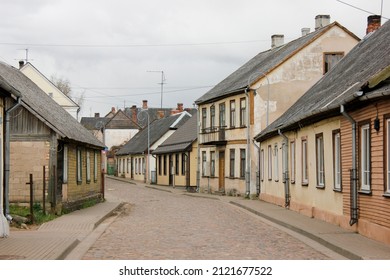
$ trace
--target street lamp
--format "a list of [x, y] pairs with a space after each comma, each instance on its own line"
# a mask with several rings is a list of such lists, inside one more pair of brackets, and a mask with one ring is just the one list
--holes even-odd
[[146, 72], [155, 73], [161, 73], [161, 83], [159, 83], [161, 86], [161, 102], [160, 104], [162, 110], [163, 98], [163, 85], [165, 84], [164, 81], [165, 83], [165, 78], [164, 71], [148, 71]]
[[144, 113], [145, 113], [147, 117], [147, 156], [146, 160], [147, 170], [147, 175], [145, 179], [145, 181], [151, 182], [150, 181], [150, 167], [149, 163], [150, 149], [150, 117], [147, 109], [142, 109], [144, 110], [139, 111], [137, 115], [137, 119], [141, 122], [145, 120], [145, 117], [141, 115]]

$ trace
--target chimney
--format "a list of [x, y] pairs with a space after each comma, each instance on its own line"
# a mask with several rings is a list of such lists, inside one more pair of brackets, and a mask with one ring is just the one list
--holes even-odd
[[330, 15], [317, 15], [315, 18], [315, 30], [319, 30], [318, 29], [328, 25], [330, 24]]
[[367, 25], [366, 34], [368, 34], [375, 31], [380, 28], [381, 24], [381, 16], [379, 15], [369, 15], [367, 19]]
[[143, 102], [142, 109], [148, 109], [148, 101], [146, 100], [141, 101]]
[[100, 113], [95, 113], [95, 118], [99, 118], [100, 117]]
[[310, 33], [310, 28], [303, 28], [301, 29], [302, 37], [305, 36]]
[[284, 44], [284, 35], [278, 34], [274, 34], [276, 35], [272, 35], [271, 38], [272, 43], [271, 44], [271, 48], [272, 48], [278, 47]]
[[164, 114], [165, 115], [163, 110], [159, 110], [158, 112], [157, 110], [157, 119], [161, 119], [164, 118]]
[[113, 114], [117, 113], [116, 112], [116, 111], [115, 107], [112, 107], [111, 112]]
[[179, 112], [183, 112], [183, 103], [177, 103], [177, 109]]
[[19, 69], [20, 69], [24, 66], [25, 62], [22, 60], [20, 60], [19, 63]]
[[136, 105], [133, 105], [131, 108], [131, 117], [133, 122], [137, 124], [137, 109]]

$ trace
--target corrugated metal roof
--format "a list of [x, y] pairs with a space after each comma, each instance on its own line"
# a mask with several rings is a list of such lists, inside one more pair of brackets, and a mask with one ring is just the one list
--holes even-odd
[[[208, 103], [225, 97], [238, 92], [242, 91], [254, 82], [258, 80], [278, 66], [304, 47], [330, 29], [335, 26], [338, 26], [358, 39], [355, 35], [350, 32], [338, 23], [335, 22], [308, 34], [281, 46], [260, 53], [246, 63], [201, 97], [194, 102], [197, 104]], [[251, 78], [251, 80], [248, 85], [248, 79]]]
[[157, 148], [153, 153], [154, 154], [174, 153], [177, 152], [184, 152], [191, 148], [192, 144], [197, 138], [197, 116], [195, 113], [188, 121], [179, 128], [165, 141], [160, 145]]
[[382, 27], [359, 43], [330, 71], [312, 87], [294, 104], [280, 117], [255, 137], [256, 140], [261, 141], [276, 134], [278, 129], [284, 130], [288, 130], [299, 125], [302, 125], [304, 121], [309, 122], [311, 118], [316, 121], [324, 118], [330, 114], [339, 115], [339, 107], [353, 101], [358, 101], [359, 97], [354, 94], [361, 89], [367, 97], [371, 94], [378, 93], [378, 87], [373, 90], [369, 89], [369, 81], [374, 77], [382, 76], [382, 80], [388, 79], [390, 60], [390, 22], [388, 21]]
[[[184, 112], [179, 114], [174, 115], [164, 118], [155, 120], [150, 123], [149, 134], [149, 141], [150, 147], [166, 133], [171, 129], [175, 129], [185, 123], [190, 117], [189, 113]], [[148, 146], [148, 130], [147, 126], [140, 131], [123, 146], [115, 155], [120, 155], [141, 154], [147, 152]], [[172, 127], [173, 124], [176, 127]]]
[[105, 146], [98, 140], [85, 128], [75, 119], [50, 97], [45, 93], [34, 83], [21, 72], [17, 69], [0, 61], [0, 76], [9, 84], [22, 94], [22, 104], [24, 107], [46, 123], [49, 127], [58, 133], [61, 137], [98, 147], [102, 148]]

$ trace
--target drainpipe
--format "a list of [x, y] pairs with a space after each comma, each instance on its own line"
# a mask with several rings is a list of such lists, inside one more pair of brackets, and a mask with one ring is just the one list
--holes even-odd
[[357, 184], [358, 177], [357, 179], [357, 165], [356, 158], [357, 160], [356, 149], [356, 122], [345, 110], [344, 105], [340, 105], [340, 111], [343, 116], [352, 124], [352, 170], [351, 178], [352, 182], [351, 195], [350, 222], [349, 221], [350, 226], [351, 226], [358, 222], [358, 208], [357, 203], [358, 199]]
[[288, 138], [282, 133], [280, 129], [279, 128], [278, 133], [283, 139], [282, 153], [283, 159], [283, 178], [284, 182], [285, 200], [285, 207], [288, 208], [289, 208], [290, 204], [290, 196], [289, 183], [288, 164]]
[[260, 194], [260, 180], [261, 182], [260, 173], [260, 146], [259, 146], [256, 144], [254, 139], [252, 139], [253, 146], [257, 149], [258, 156], [257, 171], [256, 178], [257, 176], [256, 183], [256, 195], [259, 196]]
[[5, 209], [5, 217], [11, 222], [12, 218], [9, 213], [9, 187], [10, 165], [10, 114], [19, 107], [21, 106], [21, 99], [19, 96], [17, 99], [17, 103], [7, 110], [6, 109], [5, 116], [5, 138], [4, 151], [5, 149], [4, 158], [4, 187]]
[[197, 162], [196, 179], [196, 192], [200, 192], [200, 109], [198, 105], [197, 116], [197, 137], [198, 141], [197, 150]]
[[246, 191], [245, 196], [246, 198], [250, 198], [250, 178], [251, 174], [250, 165], [251, 159], [250, 154], [251, 156], [250, 149], [250, 114], [249, 97], [250, 91], [249, 87], [245, 87], [246, 103], [246, 118], [247, 122], [246, 137], [246, 144], [247, 142], [246, 149], [246, 164], [245, 171]]

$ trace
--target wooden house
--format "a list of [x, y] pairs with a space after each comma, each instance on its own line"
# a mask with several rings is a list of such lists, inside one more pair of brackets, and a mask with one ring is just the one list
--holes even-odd
[[9, 176], [5, 176], [5, 183], [8, 187], [9, 193], [5, 195], [10, 202], [19, 203], [29, 202], [30, 194], [26, 183], [31, 173], [33, 175], [34, 193], [34, 201], [39, 203], [48, 202], [54, 211], [60, 212], [62, 208], [75, 209], [88, 200], [100, 200], [104, 193], [104, 187], [101, 175], [101, 151], [105, 146], [100, 142], [74, 118], [19, 70], [0, 62], [0, 77], [20, 93], [21, 97], [14, 100], [6, 100], [5, 107], [9, 112], [10, 151], [9, 166], [5, 165]]

